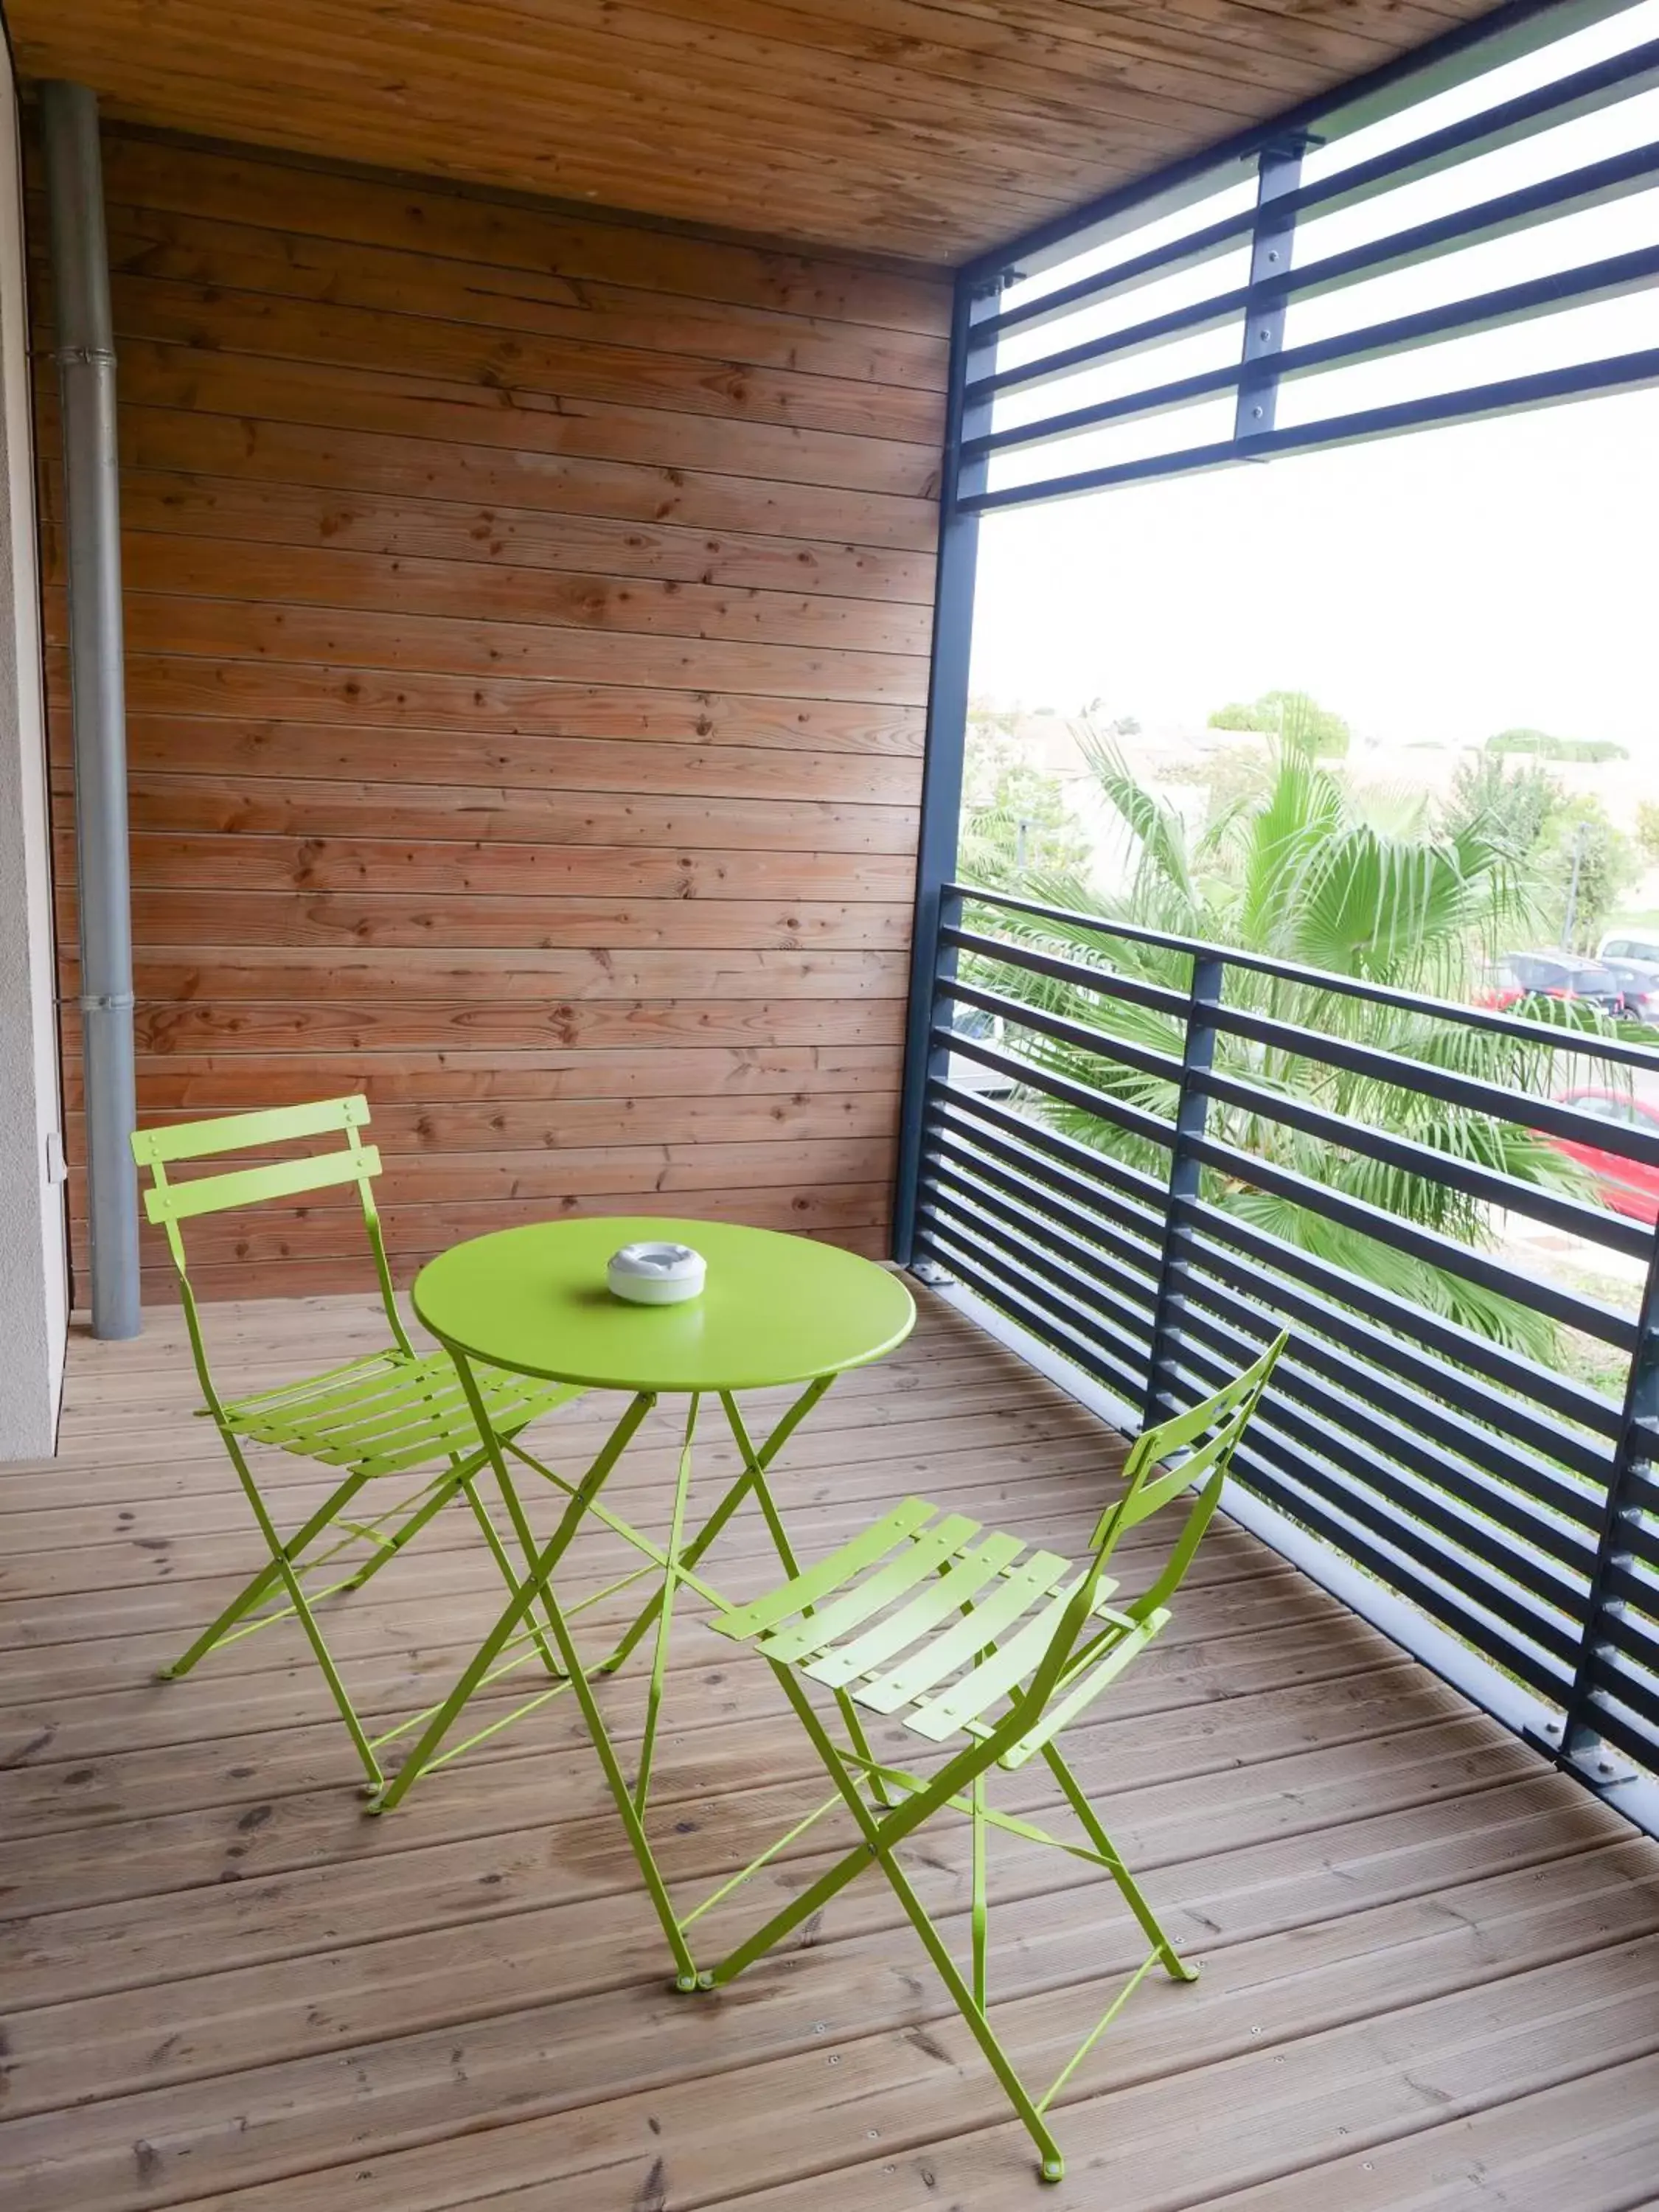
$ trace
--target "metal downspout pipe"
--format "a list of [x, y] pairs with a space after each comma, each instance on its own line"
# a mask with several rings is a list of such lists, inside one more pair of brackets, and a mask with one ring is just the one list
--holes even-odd
[[136, 1176], [129, 1140], [136, 1122], [132, 966], [114, 352], [96, 95], [88, 86], [53, 81], [41, 86], [40, 109], [49, 204], [49, 244], [64, 447], [76, 862], [93, 1334], [98, 1338], [131, 1338], [142, 1327]]

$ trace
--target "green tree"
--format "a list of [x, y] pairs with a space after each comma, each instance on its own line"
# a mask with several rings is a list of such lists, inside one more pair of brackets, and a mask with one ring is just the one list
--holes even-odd
[[[1129, 829], [1134, 854], [1128, 888], [1110, 900], [1091, 899], [1083, 884], [1054, 876], [1031, 887], [1046, 902], [1430, 996], [1470, 997], [1477, 961], [1533, 926], [1527, 879], [1507, 847], [1476, 822], [1433, 836], [1391, 836], [1365, 819], [1340, 781], [1303, 745], [1276, 748], [1268, 786], [1192, 843], [1179, 817], [1133, 775], [1115, 746], [1097, 740], [1089, 755], [1102, 794]], [[1401, 1086], [1222, 1034], [1216, 1061], [1230, 1077], [1540, 1185], [1586, 1195], [1585, 1172], [1538, 1135], [1506, 1121], [1434, 1102]], [[1547, 1096], [1556, 1069], [1549, 1046], [1450, 1024], [1413, 1006], [1393, 1008], [1237, 969], [1229, 976], [1229, 1003], [1364, 1042], [1395, 1060], [1454, 1068], [1520, 1093]], [[1553, 1330], [1529, 1310], [1251, 1183], [1248, 1172], [1206, 1171], [1206, 1199], [1332, 1262], [1539, 1358], [1553, 1355]], [[1458, 1192], [1298, 1131], [1241, 1103], [1212, 1101], [1211, 1132], [1231, 1146], [1475, 1246], [1490, 1240], [1486, 1209]], [[1181, 1028], [1175, 1018], [995, 963], [982, 970], [1001, 992], [1164, 1056], [1180, 1054]], [[1003, 916], [1000, 927], [1088, 965], [1181, 991], [1189, 985], [1188, 956], [1071, 925]], [[1167, 1075], [1030, 1032], [1021, 1048], [1037, 1066], [1168, 1119], [1173, 1114], [1176, 1085]], [[1030, 1107], [1098, 1149], [1161, 1173], [1167, 1156], [1152, 1142], [1033, 1091]], [[1553, 1003], [1547, 1018], [1576, 1028], [1588, 1017]]]
[[993, 888], [1016, 890], [1034, 876], [1078, 872], [1087, 867], [1093, 849], [1088, 831], [1073, 811], [1060, 779], [1027, 761], [1005, 723], [994, 716], [969, 714], [964, 770], [964, 805], [957, 868], [963, 879]]
[[1638, 802], [1637, 813], [1636, 840], [1643, 855], [1649, 862], [1659, 862], [1659, 804], [1648, 800]]
[[1643, 867], [1635, 841], [1613, 824], [1600, 799], [1588, 795], [1562, 798], [1551, 811], [1534, 854], [1540, 876], [1544, 929], [1552, 942], [1565, 941], [1579, 950], [1594, 948], [1626, 890], [1639, 877]]
[[1347, 754], [1351, 741], [1350, 726], [1342, 716], [1322, 706], [1304, 691], [1273, 690], [1248, 704], [1231, 702], [1215, 710], [1208, 718], [1209, 726], [1267, 734], [1318, 757], [1341, 757]]
[[[1506, 848], [1516, 863], [1530, 872], [1534, 889], [1534, 928], [1547, 941], [1587, 950], [1597, 942], [1626, 889], [1639, 877], [1649, 836], [1659, 858], [1659, 807], [1647, 802], [1638, 809], [1634, 838], [1613, 823], [1598, 797], [1567, 794], [1540, 765], [1513, 762], [1489, 742], [1487, 750], [1461, 763], [1444, 811], [1443, 825], [1449, 834], [1476, 829]], [[1516, 745], [1508, 750], [1525, 754], [1528, 748]]]
[[1560, 786], [1537, 765], [1511, 764], [1502, 756], [1489, 751], [1465, 755], [1455, 774], [1443, 812], [1443, 829], [1451, 836], [1463, 830], [1480, 830], [1506, 847], [1517, 862], [1525, 862], [1534, 854], [1552, 814], [1564, 801]]

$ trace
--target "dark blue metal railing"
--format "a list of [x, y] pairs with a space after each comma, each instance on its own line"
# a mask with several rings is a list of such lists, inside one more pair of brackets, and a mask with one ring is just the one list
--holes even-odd
[[[1659, 1053], [1620, 1038], [1430, 999], [951, 884], [922, 963], [896, 1239], [901, 1255], [943, 1271], [1148, 1421], [1201, 1396], [1285, 1326], [1293, 1341], [1234, 1473], [1248, 1489], [1519, 1685], [1551, 1716], [1540, 1741], [1563, 1765], [1603, 1788], [1631, 1761], [1659, 1770], [1659, 1243], [1654, 1229], [1577, 1194], [1345, 1114], [1260, 1077], [1263, 1054], [1295, 1054], [1322, 1069], [1368, 1078], [1444, 1108], [1659, 1168], [1659, 1133], [1493, 1084], [1457, 1066], [1375, 1048], [1356, 1010], [1485, 1031], [1580, 1068], [1659, 1073]], [[1378, 1162], [1484, 1211], [1528, 1218], [1645, 1269], [1637, 1312], [1547, 1280], [1492, 1241], [1474, 1244], [1309, 1173], [1323, 1158]], [[1237, 1209], [1240, 1192], [1258, 1193], [1589, 1340], [1600, 1349], [1601, 1386], [1322, 1255]], [[1258, 1133], [1293, 1133], [1299, 1158], [1269, 1157], [1237, 1139], [1243, 1116]], [[1147, 980], [1149, 949], [1186, 988]], [[1323, 1027], [1317, 1009], [1341, 1002], [1344, 1023]], [[1045, 921], [1064, 931], [1057, 950], [1041, 941]], [[1141, 1018], [1136, 1037], [1115, 1033], [1130, 1012]]]

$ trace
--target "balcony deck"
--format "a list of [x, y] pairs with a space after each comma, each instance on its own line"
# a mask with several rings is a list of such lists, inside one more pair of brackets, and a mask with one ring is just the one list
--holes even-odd
[[[427, 1782], [386, 1822], [362, 1817], [348, 1746], [289, 1628], [263, 1633], [173, 1686], [151, 1674], [258, 1558], [244, 1505], [192, 1402], [177, 1314], [158, 1311], [136, 1344], [75, 1346], [59, 1461], [3, 1474], [7, 2092], [0, 2152], [12, 2212], [93, 2212], [191, 2203], [249, 2212], [428, 2212], [487, 2202], [495, 2212], [786, 2212], [1246, 2206], [1281, 2212], [1498, 2203], [1579, 2212], [1652, 2202], [1659, 2165], [1659, 1851], [1237, 1528], [1212, 1532], [1169, 1637], [1072, 1740], [1118, 1840], [1205, 1969], [1192, 1989], [1148, 1983], [1073, 2082], [1059, 2124], [1070, 2176], [1049, 2193], [883, 1884], [859, 1882], [825, 1914], [807, 1949], [763, 1965], [720, 1999], [676, 2000], [634, 1868], [564, 1698]], [[1091, 1417], [938, 1302], [889, 1367], [845, 1379], [794, 1442], [779, 1492], [805, 1550], [916, 1489], [1066, 1549], [1084, 1541], [1118, 1445]], [[768, 1674], [690, 1625], [678, 1640], [653, 1812], [672, 1876], [708, 1887], [822, 1791]], [[1009, 2042], [1038, 2072], [1103, 2002], [1084, 1976], [1130, 1959], [1121, 1915], [1073, 1861], [994, 1850], [993, 1976]], [[458, 1514], [337, 1615], [337, 1647], [377, 1712], [426, 1702], [493, 1608], [483, 1549]], [[252, 1376], [331, 1364], [377, 1334], [362, 1302], [319, 1299], [214, 1310], [215, 1329]], [[944, 1828], [910, 1856], [918, 1883], [944, 1909], [966, 1903], [965, 1839]], [[767, 1575], [763, 1535], [744, 1515], [715, 1554], [717, 1579], [739, 1591]], [[617, 1477], [642, 1518], [665, 1503], [667, 1428]], [[641, 1711], [638, 1679], [606, 1691], [624, 1735]], [[793, 1886], [825, 1847], [817, 1830], [777, 1872]], [[278, 1464], [294, 1504], [312, 1489], [299, 1462]], [[592, 1537], [581, 1569], [599, 1580], [607, 1540]], [[573, 1454], [599, 1425], [571, 1414]]]

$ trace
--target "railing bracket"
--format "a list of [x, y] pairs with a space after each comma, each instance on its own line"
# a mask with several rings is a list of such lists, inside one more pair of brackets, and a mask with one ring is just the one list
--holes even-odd
[[1564, 1747], [1565, 1723], [1559, 1719], [1543, 1723], [1537, 1730], [1526, 1730], [1523, 1738], [1545, 1753], [1560, 1771], [1571, 1775], [1601, 1794], [1638, 1779], [1638, 1770], [1633, 1764], [1612, 1752], [1604, 1741], [1595, 1741], [1572, 1753]]

